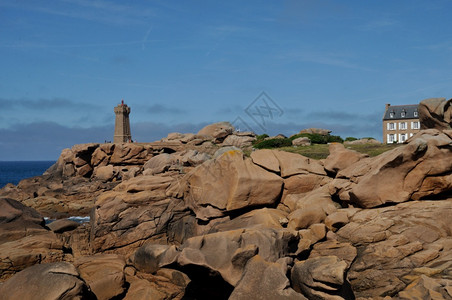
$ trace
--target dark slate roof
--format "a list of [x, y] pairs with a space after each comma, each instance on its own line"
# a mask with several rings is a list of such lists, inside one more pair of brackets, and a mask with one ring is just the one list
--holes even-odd
[[[418, 104], [414, 104], [412, 105], [401, 105], [389, 106], [384, 115], [383, 120], [392, 120], [411, 119], [418, 119], [419, 117], [414, 115], [414, 112], [418, 112]], [[405, 111], [405, 117], [402, 117], [402, 112]], [[392, 111], [394, 115], [391, 119], [390, 114]]]

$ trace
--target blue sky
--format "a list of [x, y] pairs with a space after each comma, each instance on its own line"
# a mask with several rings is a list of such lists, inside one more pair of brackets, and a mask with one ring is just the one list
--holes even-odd
[[[249, 127], [259, 133], [291, 135], [307, 127], [328, 128], [336, 135], [357, 137], [372, 136], [381, 140], [381, 121], [385, 104], [413, 104], [430, 97], [452, 97], [452, 28], [449, 24], [452, 0], [420, 1], [330, 1], [326, 0], [258, 1], [186, 1], [0, 0], [0, 160], [56, 160], [62, 149], [78, 143], [113, 140], [114, 108], [123, 99], [132, 108], [131, 127], [133, 138], [141, 142], [157, 140], [171, 132], [195, 132], [208, 123], [222, 121], [234, 122], [243, 130]], [[266, 118], [247, 115], [247, 108], [266, 111]]]

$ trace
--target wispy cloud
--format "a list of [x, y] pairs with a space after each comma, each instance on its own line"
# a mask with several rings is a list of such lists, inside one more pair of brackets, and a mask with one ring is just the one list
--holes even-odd
[[146, 111], [151, 114], [174, 114], [178, 115], [183, 113], [187, 111], [180, 108], [167, 106], [160, 104], [155, 104], [151, 106], [146, 108]]
[[18, 2], [8, 1], [0, 1], [0, 7], [4, 7], [32, 11], [45, 14], [64, 17], [73, 18], [102, 23], [120, 25], [132, 25], [148, 23], [146, 19], [155, 15], [153, 11], [147, 7], [126, 5], [127, 4], [118, 4], [118, 2], [110, 2], [99, 0], [95, 1], [77, 0], [65, 0], [60, 3], [37, 0], [33, 1], [22, 1]]
[[394, 20], [385, 18], [386, 19], [373, 20], [366, 23], [359, 27], [359, 30], [368, 31], [372, 31], [381, 32], [389, 30], [392, 30], [394, 26], [398, 25], [398, 22]]
[[4, 111], [18, 108], [36, 111], [58, 109], [74, 109], [79, 110], [94, 109], [99, 107], [98, 105], [90, 103], [82, 103], [67, 99], [62, 98], [40, 99], [35, 100], [27, 99], [8, 99], [0, 98], [0, 108]]
[[292, 61], [305, 62], [319, 64], [336, 67], [366, 71], [372, 71], [372, 69], [358, 65], [358, 64], [351, 62], [346, 58], [336, 53], [319, 52], [307, 51], [300, 50], [300, 52], [292, 52], [283, 54], [278, 56], [279, 59], [284, 60]]

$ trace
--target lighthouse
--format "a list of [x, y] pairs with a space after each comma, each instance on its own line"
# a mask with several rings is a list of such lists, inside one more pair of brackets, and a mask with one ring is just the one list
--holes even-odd
[[129, 116], [131, 109], [125, 104], [123, 99], [120, 104], [114, 108], [115, 115], [116, 115], [115, 119], [115, 123], [114, 140], [113, 138], [114, 143], [127, 143], [132, 141], [131, 136]]

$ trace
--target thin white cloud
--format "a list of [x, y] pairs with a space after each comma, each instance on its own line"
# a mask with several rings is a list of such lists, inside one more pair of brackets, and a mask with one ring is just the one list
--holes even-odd
[[284, 54], [277, 57], [282, 60], [304, 62], [313, 63], [331, 66], [343, 68], [359, 70], [364, 71], [372, 71], [372, 69], [365, 67], [359, 65], [349, 61], [345, 58], [336, 53], [332, 53], [304, 51], [294, 52]]
[[369, 31], [375, 31], [379, 32], [383, 31], [392, 30], [394, 26], [398, 25], [398, 22], [394, 20], [388, 19], [379, 19], [381, 20], [376, 20], [370, 21], [359, 27], [360, 30]]
[[154, 12], [146, 6], [130, 5], [126, 5], [118, 4], [113, 2], [101, 1], [70, 0], [66, 0], [59, 2], [52, 2], [36, 0], [34, 1], [0, 1], [0, 7], [4, 7], [9, 8], [25, 10], [51, 15], [79, 19], [107, 24], [124, 25], [142, 25], [148, 22], [147, 18], [155, 16]]

